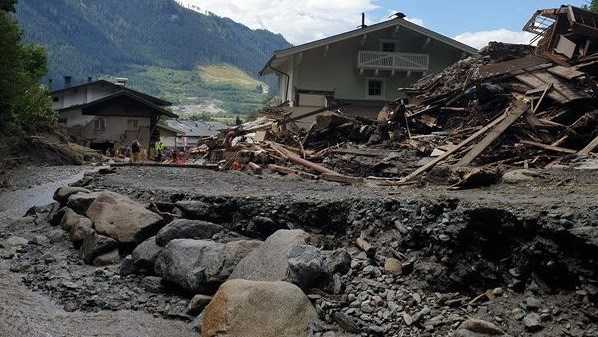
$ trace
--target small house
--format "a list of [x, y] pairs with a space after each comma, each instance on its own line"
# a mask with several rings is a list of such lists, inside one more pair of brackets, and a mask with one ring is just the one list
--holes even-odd
[[115, 83], [105, 80], [97, 80], [74, 86], [69, 86], [52, 92], [53, 108], [59, 115], [59, 122], [67, 131], [70, 137], [76, 142], [94, 149], [104, 151], [111, 149], [125, 148], [131, 145], [133, 141], [138, 140], [144, 149], [150, 149], [159, 137], [157, 126], [161, 117], [176, 118], [175, 114], [166, 109], [172, 103], [126, 87], [124, 83]]

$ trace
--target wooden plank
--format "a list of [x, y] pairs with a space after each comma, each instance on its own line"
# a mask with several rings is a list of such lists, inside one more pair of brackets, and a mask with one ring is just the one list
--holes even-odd
[[585, 75], [585, 73], [581, 72], [572, 67], [565, 67], [558, 65], [556, 66], [548, 69], [548, 72], [568, 80], [572, 80], [581, 77]]
[[334, 174], [333, 175], [327, 174], [321, 174], [320, 177], [321, 179], [334, 182], [346, 184], [360, 184], [364, 183], [365, 179], [358, 177], [353, 177], [344, 175]]
[[569, 154], [573, 154], [577, 153], [577, 151], [569, 149], [551, 145], [544, 144], [536, 142], [530, 141], [521, 141], [521, 143], [533, 146], [544, 149], [545, 150], [556, 152], [560, 152]]
[[532, 74], [541, 80], [546, 83], [553, 83], [555, 91], [568, 98], [568, 102], [570, 102], [590, 97], [584, 94], [582, 96], [583, 91], [578, 91], [573, 89], [559, 78], [555, 76], [548, 72], [543, 71], [539, 71]]
[[593, 141], [588, 144], [585, 148], [578, 152], [578, 155], [582, 156], [586, 156], [588, 155], [597, 148], [598, 148], [598, 137], [596, 137]]
[[[400, 180], [396, 185], [402, 185], [430, 169], [447, 158], [451, 155], [467, 145], [476, 139], [501, 122], [505, 119], [506, 115], [503, 114], [497, 118], [483, 128], [478, 131], [456, 146], [452, 149], [421, 167], [409, 175]], [[389, 186], [395, 184], [393, 183], [389, 183]]]
[[294, 163], [308, 168], [322, 174], [337, 175], [338, 173], [325, 167], [302, 158], [298, 155], [292, 152], [277, 144], [270, 142], [269, 145], [277, 152], [290, 161]]
[[460, 167], [468, 166], [489, 146], [498, 138], [516, 121], [529, 109], [528, 104], [519, 100], [513, 110], [501, 123], [497, 125], [489, 132], [487, 136], [472, 148], [456, 165]]
[[[518, 80], [534, 88], [543, 88], [548, 84], [530, 74], [521, 74], [516, 76]], [[565, 104], [569, 102], [568, 98], [559, 93], [554, 90], [547, 95], [552, 99], [560, 103]]]

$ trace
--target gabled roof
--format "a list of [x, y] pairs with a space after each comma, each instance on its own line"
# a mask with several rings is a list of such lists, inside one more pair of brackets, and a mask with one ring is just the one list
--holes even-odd
[[283, 50], [275, 51], [272, 57], [260, 72], [260, 75], [263, 75], [273, 61], [279, 58], [283, 58], [309, 50], [321, 47], [345, 40], [397, 26], [403, 27], [410, 30], [460, 50], [469, 54], [477, 54], [478, 50], [474, 48], [443, 35], [403, 19], [399, 18], [393, 19], [369, 26], [329, 37], [289, 48]]
[[101, 80], [97, 80], [73, 86], [67, 87], [57, 90], [51, 92], [52, 95], [61, 93], [72, 89], [81, 88], [94, 85], [100, 84], [104, 84], [113, 87], [119, 91], [126, 91], [142, 97], [146, 100], [151, 102], [156, 105], [161, 106], [170, 106], [173, 104], [170, 102], [162, 99], [121, 85], [116, 84], [107, 80], [99, 79]]
[[150, 101], [133, 91], [127, 90], [121, 90], [112, 94], [91, 102], [79, 105], [70, 106], [57, 111], [66, 111], [74, 109], [81, 109], [83, 114], [90, 114], [85, 111], [100, 104], [108, 102], [117, 98], [123, 97], [127, 97], [139, 103], [148, 107], [158, 113], [165, 116], [173, 118], [177, 118], [177, 115]]

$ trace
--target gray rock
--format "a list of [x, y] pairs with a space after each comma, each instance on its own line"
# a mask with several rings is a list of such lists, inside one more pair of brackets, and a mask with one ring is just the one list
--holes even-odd
[[103, 254], [94, 258], [92, 264], [99, 267], [112, 265], [119, 264], [120, 260], [119, 252], [118, 249], [116, 249], [108, 253]]
[[156, 243], [160, 246], [164, 246], [174, 239], [190, 239], [203, 240], [210, 239], [217, 233], [224, 229], [222, 226], [205, 221], [197, 220], [178, 219], [173, 221], [161, 229], [156, 236]]
[[72, 227], [80, 221], [80, 219], [85, 218], [74, 211], [70, 208], [68, 208], [68, 207], [64, 209], [62, 218], [60, 222], [60, 225], [63, 230], [70, 233]]
[[92, 193], [88, 189], [77, 187], [65, 186], [67, 187], [62, 187], [56, 190], [52, 198], [61, 204], [65, 204], [70, 196], [77, 193]]
[[191, 300], [188, 305], [188, 313], [191, 315], [196, 315], [198, 314], [211, 302], [212, 298], [211, 296], [203, 295], [199, 294], [194, 296]]
[[90, 219], [84, 217], [80, 217], [78, 222], [73, 225], [70, 230], [70, 237], [71, 241], [77, 244], [81, 243], [87, 238], [95, 233], [92, 223]]
[[301, 289], [291, 283], [283, 282], [259, 282], [243, 280], [231, 280], [222, 285], [204, 312], [202, 323], [202, 337], [232, 336], [247, 337], [308, 337], [309, 333], [308, 324], [318, 319], [316, 311]]
[[493, 323], [481, 320], [471, 319], [464, 322], [460, 325], [458, 330], [455, 332], [454, 337], [476, 337], [499, 336], [506, 336], [504, 332], [498, 327]]
[[202, 220], [211, 220], [214, 218], [213, 211], [214, 207], [210, 204], [200, 201], [181, 201], [176, 203], [177, 207], [182, 210], [184, 216], [188, 218]]
[[288, 263], [289, 271], [287, 281], [295, 284], [305, 289], [312, 287], [324, 274], [324, 259], [319, 249], [315, 247], [307, 245], [303, 245], [299, 246], [293, 247], [288, 251]]
[[9, 247], [21, 247], [27, 245], [28, 245], [29, 242], [30, 241], [22, 237], [16, 236], [10, 236], [9, 238], [4, 241], [4, 246]]
[[159, 247], [156, 243], [156, 237], [151, 237], [136, 247], [131, 254], [132, 261], [135, 267], [136, 272], [143, 273], [154, 273], [154, 268], [155, 262], [159, 255], [162, 250], [162, 247]]
[[87, 264], [91, 264], [95, 258], [99, 256], [110, 252], [118, 247], [118, 242], [111, 238], [95, 233], [94, 234], [86, 238], [83, 242], [80, 248], [80, 254], [81, 256]]
[[199, 293], [212, 292], [229, 277], [236, 264], [254, 249], [260, 245], [260, 241], [236, 241], [225, 244], [202, 240], [178, 239], [170, 242], [159, 255], [155, 263], [155, 272], [169, 282], [177, 285], [188, 292]]
[[301, 230], [279, 230], [268, 238], [260, 247], [256, 249], [243, 259], [236, 267], [231, 275], [231, 279], [240, 279], [262, 281], [283, 281], [287, 280], [290, 272], [289, 267], [289, 252], [295, 247], [305, 245], [309, 235], [305, 232]]
[[141, 242], [149, 237], [158, 230], [162, 220], [161, 216], [148, 210], [142, 205], [125, 196], [110, 192], [101, 192], [89, 207], [86, 213], [93, 223], [96, 231], [101, 234], [112, 238], [121, 243], [130, 243]]
[[93, 193], [77, 193], [72, 195], [68, 197], [67, 206], [79, 214], [84, 215], [90, 206], [100, 193], [91, 192]]
[[134, 264], [133, 259], [131, 255], [129, 255], [122, 259], [119, 269], [119, 273], [121, 276], [125, 276], [134, 274], [138, 271]]
[[360, 332], [360, 328], [356, 321], [354, 319], [347, 315], [339, 311], [335, 311], [337, 312], [334, 312], [333, 317], [334, 321], [345, 331], [351, 333], [358, 333]]
[[344, 249], [337, 249], [327, 256], [324, 263], [326, 272], [330, 275], [333, 275], [337, 273], [344, 275], [350, 271], [351, 267], [351, 257], [349, 253]]
[[153, 276], [148, 276], [144, 278], [143, 277], [142, 284], [144, 288], [144, 289], [152, 293], [159, 293], [163, 292], [165, 288], [163, 282], [162, 278]]
[[502, 178], [502, 182], [508, 184], [516, 184], [528, 182], [533, 182], [536, 176], [537, 177], [541, 175], [537, 172], [526, 169], [519, 169], [513, 170], [504, 173]]
[[534, 297], [528, 297], [526, 300], [526, 307], [529, 309], [535, 310], [540, 309], [541, 305], [542, 305], [540, 300], [538, 298]]
[[543, 327], [541, 323], [541, 318], [539, 314], [535, 313], [529, 313], [524, 317], [523, 322], [524, 325], [526, 330], [531, 332], [535, 332], [541, 330], [542, 330]]

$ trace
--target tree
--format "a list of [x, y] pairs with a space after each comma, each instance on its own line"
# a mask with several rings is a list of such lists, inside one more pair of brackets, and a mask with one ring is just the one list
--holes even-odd
[[47, 71], [47, 57], [44, 49], [34, 45], [27, 45], [22, 42], [22, 35], [14, 16], [16, 0], [0, 0], [0, 50], [2, 50], [2, 57], [0, 57], [0, 129], [6, 130], [11, 128], [30, 132], [47, 126], [54, 121], [54, 114], [51, 109], [51, 104], [49, 96], [45, 89], [41, 87], [39, 83]]
[[589, 3], [584, 6], [585, 9], [598, 13], [598, 0], [590, 0]]

